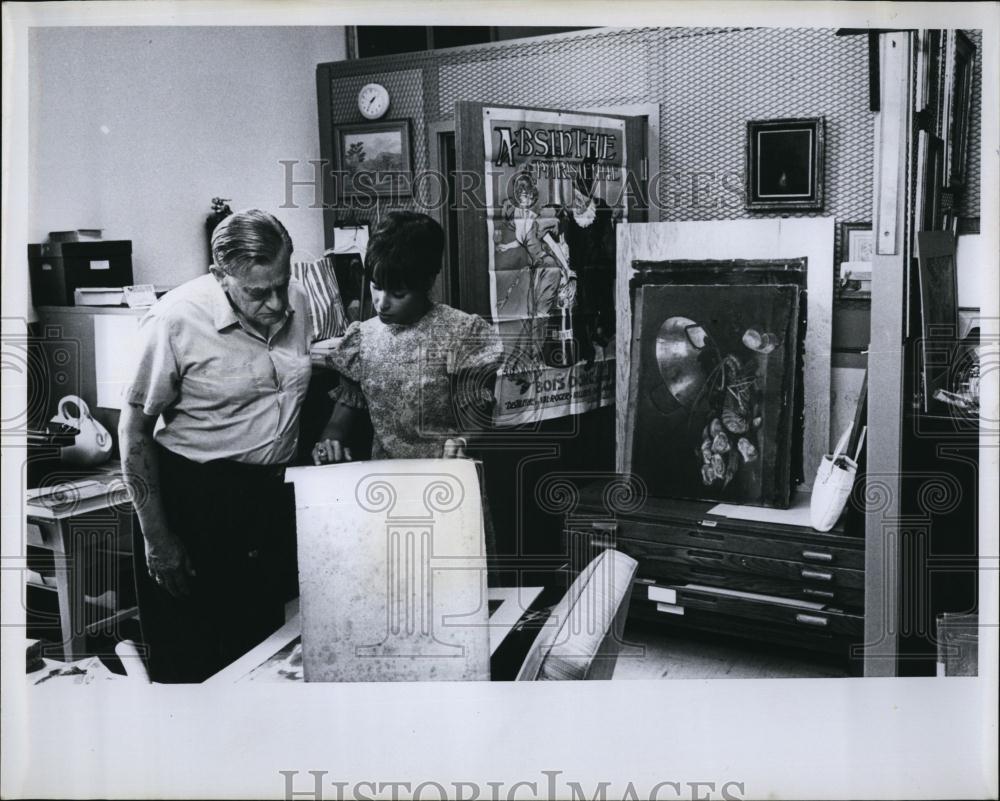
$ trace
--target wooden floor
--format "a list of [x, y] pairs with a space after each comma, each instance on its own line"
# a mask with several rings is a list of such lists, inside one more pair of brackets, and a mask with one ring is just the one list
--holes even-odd
[[654, 625], [630, 622], [625, 633], [625, 641], [633, 646], [623, 646], [617, 662], [613, 679], [736, 679], [759, 678], [837, 678], [850, 676], [845, 667], [803, 651], [734, 640], [725, 640], [707, 635], [681, 635], [673, 631], [668, 636]]

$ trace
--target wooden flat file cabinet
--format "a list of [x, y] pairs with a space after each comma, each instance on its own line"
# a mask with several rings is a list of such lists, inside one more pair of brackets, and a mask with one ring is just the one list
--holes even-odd
[[596, 551], [613, 546], [639, 561], [630, 615], [681, 628], [693, 628], [825, 652], [848, 661], [853, 671], [860, 671], [864, 600], [864, 539], [845, 535], [842, 525], [826, 534], [808, 527], [771, 524], [710, 515], [711, 503], [649, 498], [623, 511], [610, 508], [604, 486], [584, 486], [577, 505], [566, 518], [567, 545], [574, 565], [587, 563]]

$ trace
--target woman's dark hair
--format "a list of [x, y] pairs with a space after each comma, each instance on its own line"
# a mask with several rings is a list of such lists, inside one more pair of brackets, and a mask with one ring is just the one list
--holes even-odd
[[390, 212], [384, 221], [377, 226], [369, 241], [365, 257], [365, 275], [367, 280], [386, 290], [429, 291], [440, 271], [445, 240], [442, 227], [430, 217], [421, 213], [405, 211]]

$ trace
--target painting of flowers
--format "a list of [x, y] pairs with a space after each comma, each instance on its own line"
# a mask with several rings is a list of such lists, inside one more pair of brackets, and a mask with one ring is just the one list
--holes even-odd
[[630, 398], [630, 470], [642, 476], [653, 496], [693, 498], [783, 507], [790, 501], [799, 331], [800, 287], [792, 284], [718, 285], [641, 285], [636, 291]]

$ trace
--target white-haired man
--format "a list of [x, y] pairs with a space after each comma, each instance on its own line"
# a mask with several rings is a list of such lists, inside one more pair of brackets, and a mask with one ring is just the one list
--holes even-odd
[[119, 429], [123, 469], [130, 487], [142, 532], [135, 540], [136, 582], [141, 622], [152, 680], [164, 682], [202, 681], [250, 648], [283, 622], [283, 603], [294, 569], [294, 515], [283, 479], [283, 467], [295, 454], [300, 410], [310, 378], [310, 320], [305, 290], [290, 278], [291, 239], [282, 224], [270, 214], [256, 209], [233, 214], [221, 222], [212, 236], [213, 262], [210, 273], [192, 280], [166, 294], [143, 319], [141, 355], [134, 378], [127, 389]]

